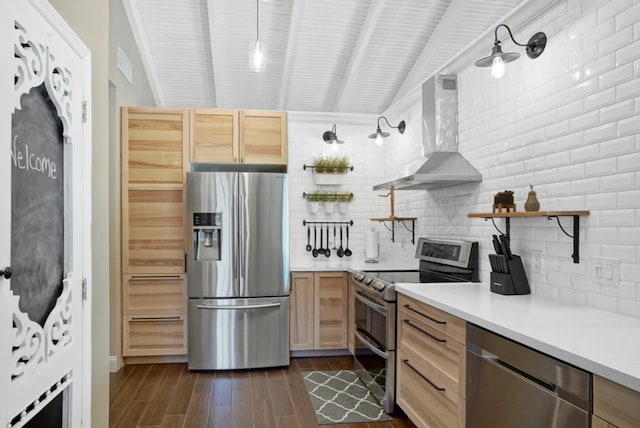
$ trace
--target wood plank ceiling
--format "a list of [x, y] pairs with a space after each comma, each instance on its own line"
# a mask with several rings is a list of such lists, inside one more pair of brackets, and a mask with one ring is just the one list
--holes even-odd
[[234, 108], [377, 114], [383, 112], [393, 102], [417, 86], [519, 4], [520, 0], [259, 0], [259, 39], [269, 47], [268, 69], [262, 73], [253, 73], [248, 66], [248, 47], [256, 38], [256, 0], [123, 0], [158, 106]]

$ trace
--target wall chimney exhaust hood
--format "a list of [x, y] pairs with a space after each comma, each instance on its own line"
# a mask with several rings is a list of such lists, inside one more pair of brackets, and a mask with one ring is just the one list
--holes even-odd
[[422, 86], [422, 158], [411, 164], [419, 166], [409, 166], [407, 172], [400, 178], [373, 186], [373, 190], [385, 189], [408, 190], [431, 189], [458, 184], [482, 181], [482, 175], [458, 152], [457, 129], [457, 81], [456, 76], [446, 75], [431, 76]]

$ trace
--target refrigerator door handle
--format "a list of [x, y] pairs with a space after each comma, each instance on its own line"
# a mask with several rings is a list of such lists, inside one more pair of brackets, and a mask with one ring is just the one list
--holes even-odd
[[[238, 208], [238, 196], [236, 190], [232, 197], [232, 234], [233, 238], [231, 239], [233, 263], [233, 288], [235, 296], [240, 296], [239, 277], [238, 273], [239, 271], [238, 260], [239, 244], [238, 237], [239, 239], [238, 224], [237, 214]], [[237, 183], [233, 183], [235, 188], [237, 188]]]
[[197, 305], [196, 307], [197, 309], [216, 310], [230, 310], [253, 309], [257, 309], [277, 307], [281, 306], [281, 302], [273, 302], [271, 303], [260, 304], [250, 305]]
[[238, 240], [239, 244], [239, 255], [238, 259], [240, 290], [239, 296], [245, 296], [245, 272], [246, 268], [245, 251], [247, 250], [246, 226], [246, 222], [245, 205], [247, 201], [247, 196], [245, 191], [246, 183], [246, 178], [242, 173], [238, 173], [238, 180], [239, 184], [238, 189], [238, 206], [239, 238]]

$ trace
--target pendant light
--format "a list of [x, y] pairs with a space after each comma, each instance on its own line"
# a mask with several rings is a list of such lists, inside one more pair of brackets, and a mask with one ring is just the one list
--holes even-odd
[[500, 27], [506, 28], [511, 39], [518, 46], [526, 47], [527, 56], [532, 59], [538, 58], [545, 50], [547, 38], [544, 32], [536, 32], [529, 40], [527, 44], [521, 44], [516, 42], [509, 27], [504, 24], [500, 24], [495, 28], [494, 35], [494, 44], [491, 55], [474, 62], [477, 67], [491, 67], [491, 74], [493, 78], [498, 79], [504, 76], [506, 71], [505, 64], [514, 61], [520, 57], [520, 53], [503, 53], [501, 47], [501, 43], [498, 39], [497, 32]]
[[268, 47], [263, 43], [259, 39], [259, 0], [256, 0], [256, 41], [250, 44], [249, 49], [248, 55], [249, 61], [249, 66], [252, 71], [257, 72], [261, 72], [265, 70], [267, 65], [268, 59]]
[[378, 119], [376, 132], [369, 135], [368, 138], [375, 139], [378, 146], [382, 146], [384, 142], [384, 138], [390, 135], [388, 132], [383, 132], [380, 127], [380, 121], [382, 118], [386, 122], [389, 127], [397, 129], [400, 134], [404, 133], [406, 127], [406, 123], [403, 119], [397, 126], [391, 126], [386, 117], [380, 116]]

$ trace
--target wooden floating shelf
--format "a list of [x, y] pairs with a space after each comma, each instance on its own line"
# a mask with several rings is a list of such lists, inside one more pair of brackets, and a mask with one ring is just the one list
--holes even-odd
[[[514, 212], [468, 213], [468, 218], [484, 218], [485, 220], [491, 220], [494, 226], [499, 233], [504, 234], [495, 224], [494, 218], [504, 218], [505, 222], [507, 239], [509, 239], [510, 231], [510, 218], [526, 218], [545, 217], [549, 220], [555, 219], [563, 233], [573, 239], [573, 252], [572, 257], [574, 263], [579, 263], [579, 220], [580, 216], [588, 216], [590, 212], [586, 210], [581, 210], [577, 211], [536, 211]], [[573, 235], [569, 234], [564, 228], [560, 222], [559, 217], [573, 217]]]
[[468, 217], [473, 218], [496, 218], [519, 217], [549, 217], [572, 216], [585, 216], [589, 215], [590, 211], [527, 211], [523, 212], [517, 212], [487, 213], [472, 213], [468, 214]]
[[[405, 228], [412, 233], [412, 239], [411, 243], [415, 245], [415, 225], [416, 217], [406, 217], [388, 216], [390, 217], [375, 218], [371, 218], [370, 221], [382, 222], [385, 227], [388, 230], [392, 232], [392, 242], [396, 241], [395, 240], [395, 222], [401, 222]], [[409, 221], [411, 222], [411, 228], [408, 228], [405, 222]], [[387, 220], [391, 222], [391, 229], [386, 224]]]

